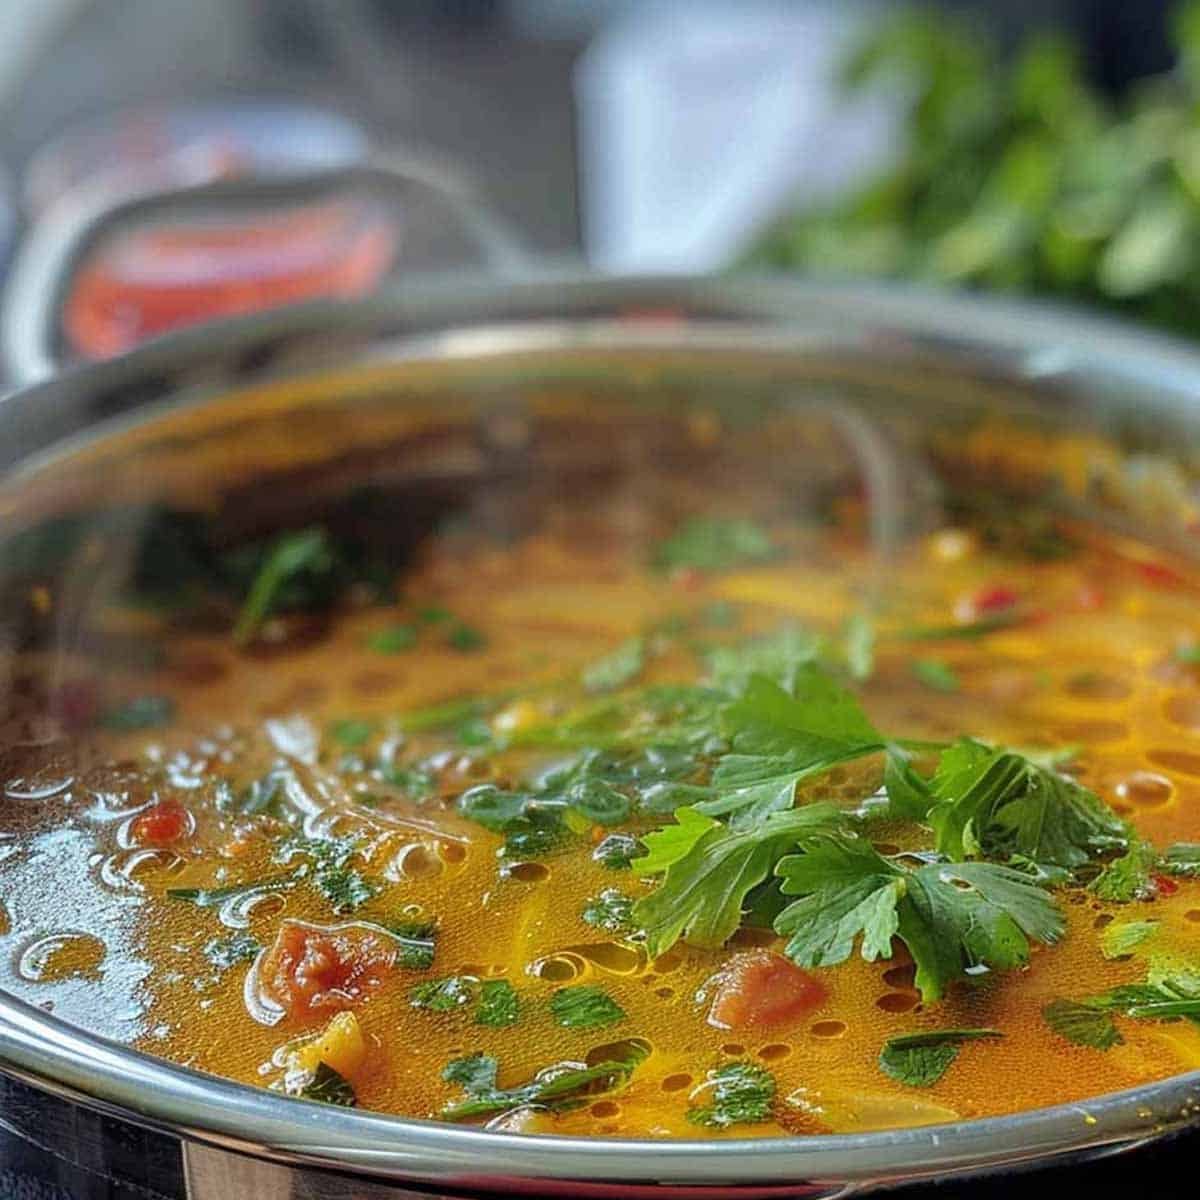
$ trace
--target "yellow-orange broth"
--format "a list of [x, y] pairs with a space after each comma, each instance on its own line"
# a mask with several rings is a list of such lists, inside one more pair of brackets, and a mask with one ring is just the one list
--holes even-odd
[[[826, 991], [812, 1010], [769, 1027], [717, 1028], [708, 1019], [714, 977], [733, 953], [785, 945], [769, 928], [743, 926], [722, 950], [680, 944], [651, 961], [637, 933], [609, 933], [580, 919], [590, 900], [611, 887], [633, 898], [651, 894], [657, 879], [606, 867], [592, 853], [609, 830], [586, 822], [543, 856], [502, 858], [504, 838], [458, 812], [459, 795], [484, 781], [510, 785], [586, 747], [506, 747], [506, 742], [604, 699], [579, 687], [580, 672], [634, 636], [644, 638], [645, 665], [611, 694], [618, 701], [652, 684], [704, 679], [704, 647], [734, 646], [793, 625], [840, 642], [846, 619], [865, 613], [876, 621], [874, 670], [851, 686], [879, 728], [937, 743], [968, 735], [1028, 750], [1073, 748], [1067, 770], [1157, 847], [1200, 839], [1200, 659], [1194, 651], [1199, 578], [1147, 549], [1076, 525], [1065, 556], [1044, 558], [990, 540], [965, 517], [909, 543], [883, 577], [857, 533], [858, 501], [845, 500], [822, 525], [740, 510], [737, 497], [713, 497], [698, 482], [685, 507], [695, 515], [757, 520], [772, 553], [715, 568], [654, 566], [611, 514], [586, 516], [566, 505], [511, 542], [457, 530], [427, 540], [397, 578], [399, 599], [384, 603], [343, 596], [319, 638], [280, 641], [288, 619], [271, 617], [240, 646], [227, 625], [208, 631], [168, 626], [146, 610], [112, 605], [96, 620], [163, 653], [157, 662], [56, 663], [50, 675], [32, 650], [15, 673], [4, 730], [7, 798], [0, 867], [3, 986], [38, 1006], [159, 1056], [248, 1083], [283, 1090], [318, 1059], [296, 1057], [340, 1010], [353, 1011], [361, 1046], [331, 1050], [361, 1107], [434, 1119], [465, 1093], [441, 1075], [449, 1061], [481, 1051], [497, 1059], [499, 1088], [520, 1086], [554, 1063], [596, 1063], [639, 1048], [632, 1074], [563, 1108], [519, 1104], [479, 1119], [526, 1132], [668, 1137], [855, 1131], [984, 1116], [1085, 1098], [1200, 1066], [1200, 1031], [1192, 1021], [1115, 1018], [1122, 1041], [1104, 1050], [1071, 1044], [1048, 1027], [1041, 1010], [1054, 999], [1090, 997], [1168, 966], [1194, 964], [1200, 881], [1159, 875], [1147, 900], [1103, 902], [1080, 880], [1054, 888], [1067, 930], [1056, 946], [1035, 945], [1028, 965], [954, 984], [940, 1003], [922, 1005], [902, 946], [890, 958], [806, 969]], [[372, 991], [308, 1015], [268, 1022], [255, 995], [263, 958], [285, 920], [394, 926], [427, 919], [438, 926], [432, 966], [390, 968]], [[305, 881], [242, 905], [197, 905], [166, 890], [220, 888], [288, 873], [277, 845], [304, 823], [310, 837], [356, 838], [349, 864], [373, 891], [342, 913]], [[932, 1086], [906, 1086], [879, 1069], [880, 1048], [894, 1035], [959, 1028], [992, 1028], [1004, 1036], [969, 1042]], [[688, 1119], [712, 1091], [708, 1073], [734, 1061], [764, 1066], [777, 1085], [767, 1119], [720, 1127]], [[450, 976], [511, 982], [521, 1006], [515, 1025], [478, 1025], [475, 999], [449, 1012], [413, 1007], [413, 987]], [[851, 810], [880, 787], [881, 759], [876, 754], [805, 780], [796, 804], [828, 798]], [[550, 1005], [556, 990], [580, 983], [602, 987], [624, 1015], [601, 1029], [562, 1028]], [[920, 823], [872, 819], [864, 834], [887, 855], [931, 845]], [[247, 787], [281, 763], [297, 790], [257, 815], [240, 812]], [[485, 702], [447, 725], [405, 732], [409, 713], [472, 696]], [[1105, 925], [1156, 921], [1151, 936], [1115, 959], [1101, 953]], [[179, 834], [157, 843], [137, 821], [162, 803], [186, 810]], [[379, 761], [421, 766], [429, 781], [412, 795], [377, 774]], [[212, 943], [235, 934], [254, 939], [237, 962], [216, 964]], [[133, 702], [150, 705], [124, 732], [96, 718]], [[671, 822], [671, 816], [635, 814], [620, 827], [637, 835]], [[1005, 618], [975, 637], [955, 630], [999, 613]], [[926, 775], [937, 756], [916, 757]]]

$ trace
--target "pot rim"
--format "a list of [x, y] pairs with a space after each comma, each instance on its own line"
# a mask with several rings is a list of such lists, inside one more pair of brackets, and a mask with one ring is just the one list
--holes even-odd
[[[283, 1163], [332, 1168], [394, 1179], [448, 1183], [481, 1191], [510, 1189], [520, 1179], [578, 1195], [586, 1182], [602, 1196], [633, 1184], [689, 1186], [739, 1185], [772, 1190], [810, 1180], [862, 1184], [970, 1171], [1139, 1142], [1200, 1119], [1200, 1070], [1086, 1100], [988, 1118], [868, 1133], [712, 1141], [587, 1138], [505, 1133], [297, 1101], [269, 1091], [185, 1068], [79, 1028], [0, 990], [0, 1069], [39, 1088], [141, 1125]], [[573, 320], [572, 305], [636, 306], [651, 298], [683, 304], [718, 303], [776, 329], [841, 329], [842, 338], [823, 337], [820, 346], [870, 343], [945, 356], [966, 355], [1011, 377], [1068, 379], [1080, 382], [1139, 380], [1176, 409], [1200, 397], [1200, 353], [1183, 343], [1107, 319], [1076, 315], [1047, 305], [1029, 305], [894, 286], [698, 279], [604, 279], [575, 275], [550, 275], [528, 282], [481, 283], [454, 278], [418, 291], [354, 304], [315, 304], [170, 334], [116, 360], [83, 367], [0, 401], [0, 431], [11, 421], [55, 438], [64, 431], [52, 420], [39, 426], [37, 412], [96, 383], [134, 380], [170, 364], [291, 332], [330, 328], [353, 331], [386, 318], [433, 320], [433, 328], [386, 342], [387, 361], [493, 359], [511, 353], [576, 347], [618, 349], [612, 341], [587, 337], [597, 322]], [[640, 331], [601, 320], [599, 326], [631, 346], [688, 347], [687, 329]], [[521, 306], [538, 308], [541, 318], [531, 324]], [[480, 301], [487, 301], [483, 324], [474, 318]]]

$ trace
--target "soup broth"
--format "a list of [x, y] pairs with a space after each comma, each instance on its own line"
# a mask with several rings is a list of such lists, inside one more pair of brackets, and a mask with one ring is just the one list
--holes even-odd
[[797, 439], [779, 421], [702, 408], [683, 418], [662, 415], [562, 434], [558, 469], [542, 476], [521, 466], [528, 431], [511, 411], [493, 422], [487, 487], [428, 473], [406, 491], [389, 479], [337, 506], [321, 479], [228, 491], [221, 502], [59, 515], [8, 541], [4, 829], [0, 843], [0, 974], [6, 989], [63, 1017], [159, 1056], [297, 1098], [526, 1132], [664, 1138], [851, 1132], [973, 1118], [1086, 1098], [1200, 1067], [1200, 845], [1200, 575], [1159, 550], [947, 467], [936, 484], [899, 458], [872, 474], [873, 442], [825, 420]]

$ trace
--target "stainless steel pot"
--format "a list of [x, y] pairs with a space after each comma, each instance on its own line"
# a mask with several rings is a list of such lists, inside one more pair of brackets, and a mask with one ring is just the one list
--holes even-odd
[[[691, 377], [811, 387], [892, 413], [925, 408], [924, 395], [937, 397], [932, 412], [965, 414], [987, 406], [1048, 428], [1095, 431], [1122, 447], [1133, 467], [1155, 457], [1192, 486], [1200, 437], [1200, 356], [1185, 346], [1111, 323], [1034, 307], [892, 289], [721, 279], [608, 279], [548, 274], [519, 281], [426, 278], [373, 301], [350, 306], [317, 305], [194, 329], [155, 342], [120, 360], [71, 369], [0, 403], [0, 455], [9, 480], [32, 479], [116, 427], [150, 429], [180, 412], [235, 411], [229, 395], [303, 379], [309, 395], [330, 387], [353, 392], [359, 380], [401, 395], [413, 379], [512, 392], [552, 377], [646, 380], [647, 364], [668, 362]], [[324, 1197], [527, 1195], [538, 1196], [830, 1196], [875, 1186], [1120, 1150], [1184, 1127], [1200, 1116], [1200, 1071], [1081, 1103], [977, 1121], [858, 1135], [712, 1142], [649, 1142], [512, 1135], [311, 1105], [185, 1069], [93, 1036], [7, 994], [0, 994], [0, 1070], [12, 1080], [2, 1121], [55, 1153], [107, 1172], [136, 1172], [137, 1153], [112, 1154], [111, 1127], [138, 1146], [159, 1147], [158, 1135], [181, 1140], [187, 1194], [195, 1200], [242, 1195]], [[1184, 546], [1189, 535], [1159, 513], [1153, 534]], [[1119, 517], [1144, 524], [1133, 487]]]

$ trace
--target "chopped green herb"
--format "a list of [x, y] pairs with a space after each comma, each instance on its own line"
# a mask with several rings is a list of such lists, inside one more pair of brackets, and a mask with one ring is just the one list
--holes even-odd
[[600, 841], [593, 852], [593, 858], [609, 869], [616, 870], [628, 869], [635, 860], [645, 855], [645, 848], [639, 839], [627, 834], [609, 834]]
[[416, 985], [409, 991], [409, 999], [411, 1007], [437, 1012], [453, 1011], [471, 1003], [478, 989], [478, 981], [472, 976], [451, 976], [441, 979], [428, 981]]
[[632, 926], [632, 914], [633, 900], [616, 889], [609, 888], [602, 891], [599, 895], [588, 901], [581, 913], [581, 919], [591, 926], [615, 933], [627, 932]]
[[558, 1025], [568, 1028], [588, 1029], [610, 1026], [625, 1019], [626, 1013], [602, 988], [592, 985], [579, 985], [558, 989], [550, 1001], [550, 1010]]
[[710, 1071], [705, 1088], [709, 1102], [688, 1108], [687, 1120], [695, 1125], [724, 1129], [736, 1124], [758, 1124], [770, 1119], [774, 1106], [777, 1084], [771, 1073], [763, 1067], [746, 1062], [734, 1062]]
[[475, 1017], [476, 1024], [494, 1028], [500, 1028], [515, 1024], [519, 1018], [519, 1000], [517, 992], [506, 979], [485, 980], [481, 985], [479, 999]]
[[453, 614], [447, 609], [438, 605], [428, 605], [417, 609], [418, 620], [427, 624], [435, 624], [447, 622], [453, 620]]
[[919, 659], [911, 664], [912, 673], [917, 680], [931, 689], [946, 693], [958, 692], [961, 688], [961, 682], [953, 669], [941, 660], [931, 659]]
[[1189, 972], [1177, 972], [1155, 969], [1145, 983], [1121, 985], [1101, 994], [1080, 1000], [1059, 999], [1043, 1008], [1043, 1016], [1051, 1028], [1069, 1041], [1099, 1049], [1107, 1049], [1124, 1041], [1110, 1015], [1117, 1012], [1133, 1019], [1170, 1020], [1185, 1018], [1200, 1025], [1200, 978]]
[[481, 649], [487, 645], [487, 637], [482, 631], [462, 623], [457, 623], [449, 631], [446, 636], [446, 642], [452, 648], [461, 652], [473, 652]]
[[1200, 843], [1175, 843], [1164, 851], [1159, 865], [1164, 872], [1171, 875], [1191, 878], [1200, 876]]
[[424, 970], [432, 966], [435, 955], [438, 927], [436, 921], [423, 921], [416, 920], [389, 924], [384, 927], [402, 944], [397, 962], [403, 969]]
[[645, 640], [639, 636], [624, 642], [607, 655], [586, 667], [582, 673], [581, 680], [586, 692], [601, 693], [616, 690], [630, 683], [639, 676], [645, 666]]
[[115, 731], [130, 732], [160, 727], [169, 724], [174, 718], [176, 706], [169, 696], [147, 694], [135, 697], [107, 710], [100, 721], [104, 726]]
[[356, 870], [346, 868], [319, 869], [312, 874], [313, 883], [322, 896], [330, 903], [333, 913], [341, 915], [353, 912], [378, 892], [380, 885], [366, 879]]
[[707, 627], [717, 629], [730, 629], [737, 626], [741, 618], [740, 612], [736, 605], [724, 600], [717, 600], [705, 605], [699, 615], [700, 622]]
[[1098, 855], [1128, 848], [1126, 824], [1091, 791], [1028, 757], [965, 738], [943, 753], [930, 787], [934, 802], [927, 817], [935, 832], [937, 850], [955, 860], [979, 854], [997, 858], [1017, 857], [1050, 867], [1077, 868]]
[[433, 792], [435, 780], [433, 773], [423, 767], [397, 764], [380, 767], [380, 774], [384, 782], [400, 790], [409, 799], [423, 799]]
[[892, 1037], [884, 1044], [879, 1057], [879, 1068], [891, 1078], [912, 1087], [928, 1087], [939, 1081], [958, 1056], [962, 1043], [971, 1040], [1003, 1037], [1002, 1033], [996, 1029], [977, 1028], [933, 1031]]
[[340, 745], [350, 750], [362, 746], [370, 740], [374, 734], [375, 728], [373, 723], [366, 720], [351, 718], [344, 718], [332, 722], [328, 728], [329, 736]]
[[279, 771], [271, 771], [266, 775], [254, 781], [243, 790], [237, 800], [237, 806], [244, 815], [253, 815], [268, 814], [272, 816], [279, 816], [286, 796], [286, 775]]
[[[465, 1100], [446, 1105], [441, 1112], [442, 1120], [465, 1120], [500, 1113], [526, 1105], [534, 1105], [553, 1110], [574, 1107], [584, 1099], [614, 1092], [626, 1084], [645, 1055], [632, 1053], [628, 1059], [607, 1061], [585, 1068], [562, 1064], [543, 1070], [529, 1083], [514, 1088], [498, 1090], [479, 1090]], [[483, 1075], [481, 1066], [473, 1076], [473, 1081]]]
[[737, 566], [769, 560], [775, 556], [776, 549], [769, 535], [759, 526], [749, 520], [708, 517], [696, 517], [686, 522], [669, 538], [659, 545], [654, 560], [656, 566], [668, 570], [691, 568], [715, 571], [727, 570]]
[[1115, 959], [1129, 955], [1133, 950], [1154, 935], [1160, 924], [1152, 919], [1138, 921], [1118, 921], [1110, 923], [1101, 931], [1100, 942], [1102, 954], [1107, 959]]
[[788, 625], [773, 633], [746, 639], [734, 644], [714, 647], [707, 652], [707, 675], [713, 686], [735, 695], [741, 694], [755, 675], [764, 676], [789, 694], [795, 691], [798, 673], [820, 657], [825, 647], [824, 639], [795, 625]]
[[321, 528], [310, 529], [283, 535], [270, 544], [263, 553], [235, 625], [233, 635], [236, 643], [245, 644], [253, 640], [264, 622], [275, 612], [287, 608], [309, 609], [326, 606], [336, 588], [337, 560], [327, 532]]
[[311, 1080], [304, 1084], [297, 1096], [302, 1099], [353, 1108], [357, 1102], [355, 1093], [351, 1084], [333, 1068], [323, 1061], [319, 1062]]
[[940, 625], [910, 627], [900, 631], [897, 635], [901, 640], [913, 641], [971, 640], [1020, 625], [1027, 615], [1017, 608], [996, 613], [968, 622]]
[[255, 892], [268, 892], [289, 890], [297, 886], [298, 878], [293, 874], [249, 882], [212, 888], [167, 888], [165, 894], [168, 898], [188, 902], [200, 907], [218, 907], [231, 899]]
[[229, 936], [214, 938], [204, 945], [204, 955], [218, 970], [226, 970], [241, 963], [252, 961], [262, 948], [262, 944], [252, 935], [242, 931]]
[[876, 635], [873, 622], [863, 614], [855, 614], [847, 620], [844, 632], [844, 654], [847, 668], [852, 679], [860, 682], [869, 679], [873, 673]]
[[497, 1060], [493, 1057], [480, 1053], [451, 1060], [442, 1071], [442, 1079], [446, 1082], [460, 1085], [470, 1095], [475, 1096], [494, 1093], [496, 1089], [498, 1070]]
[[1081, 1002], [1058, 998], [1042, 1008], [1042, 1015], [1049, 1028], [1073, 1044], [1101, 1050], [1106, 1050], [1124, 1041], [1112, 1018], [1111, 1013], [1104, 1008]]
[[401, 653], [413, 647], [418, 641], [418, 631], [413, 625], [393, 625], [375, 632], [368, 637], [366, 643], [369, 649], [379, 654], [392, 655]]
[[931, 863], [909, 871], [883, 858], [865, 840], [849, 834], [809, 833], [804, 839], [804, 852], [783, 858], [776, 868], [784, 894], [799, 896], [775, 921], [776, 931], [790, 938], [784, 952], [800, 966], [832, 966], [847, 960], [861, 936], [861, 956], [868, 961], [890, 957], [893, 937], [905, 942], [916, 965], [916, 984], [927, 1004], [940, 999], [948, 983], [979, 973], [980, 969], [1005, 970], [1027, 963], [1030, 939], [1049, 945], [1061, 939], [1065, 922], [1053, 899], [1025, 873], [991, 863]]
[[398, 718], [399, 727], [406, 732], [414, 733], [437, 729], [451, 728], [469, 720], [479, 718], [498, 706], [511, 693], [492, 698], [470, 697], [451, 700], [424, 708], [407, 712]]
[[1089, 890], [1100, 899], [1120, 903], [1127, 903], [1137, 900], [1153, 899], [1158, 892], [1153, 877], [1160, 865], [1158, 854], [1148, 842], [1139, 839], [1130, 841], [1127, 852], [1106, 865], [1089, 886]]

